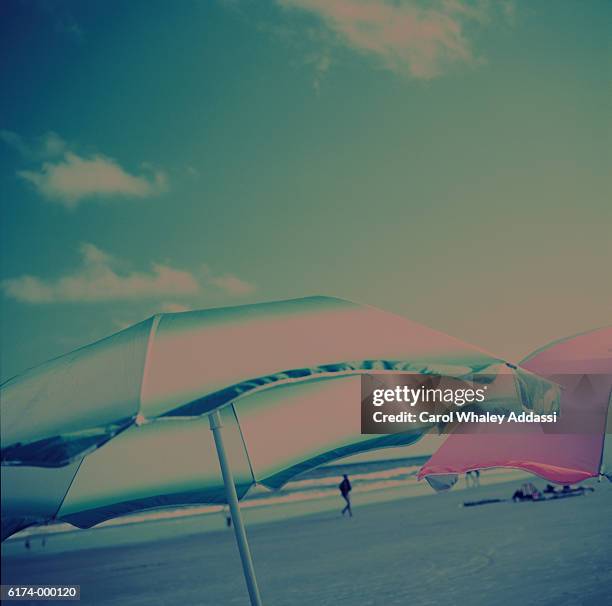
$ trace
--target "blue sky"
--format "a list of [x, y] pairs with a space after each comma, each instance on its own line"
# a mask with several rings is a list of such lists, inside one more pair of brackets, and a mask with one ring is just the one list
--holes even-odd
[[609, 270], [612, 255], [610, 187], [610, 41], [611, 3], [604, 1], [505, 2], [312, 0], [89, 3], [8, 0], [0, 8], [0, 121], [2, 378], [115, 331], [153, 313], [318, 294], [334, 295], [383, 307], [513, 359], [553, 339], [609, 323], [612, 298]]

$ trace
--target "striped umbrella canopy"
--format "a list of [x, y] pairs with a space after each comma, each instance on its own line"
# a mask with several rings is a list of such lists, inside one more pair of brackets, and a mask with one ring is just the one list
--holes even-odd
[[[46, 363], [9, 380], [2, 387], [2, 538], [27, 526], [50, 520], [63, 520], [84, 528], [131, 511], [181, 504], [225, 502], [226, 497], [208, 416], [219, 411], [223, 429], [225, 448], [238, 498], [257, 482], [276, 489], [297, 474], [331, 460], [370, 449], [414, 443], [432, 424], [415, 425], [411, 432], [389, 435], [361, 435], [360, 374], [375, 372], [403, 372], [464, 375], [485, 371], [494, 374], [510, 368], [499, 358], [453, 338], [384, 311], [338, 299], [317, 297], [305, 299], [155, 316], [110, 337]], [[531, 394], [550, 384], [512, 367], [522, 387], [504, 396], [507, 407], [520, 409]]]
[[565, 484], [576, 483], [601, 474], [612, 480], [612, 442], [609, 438], [612, 425], [612, 327], [606, 327], [556, 341], [534, 352], [525, 358], [521, 366], [562, 386], [559, 420], [554, 428], [532, 424], [516, 429], [490, 424], [483, 424], [460, 428], [461, 432], [452, 433], [419, 472], [418, 478], [425, 477], [435, 489], [448, 489], [457, 481], [457, 474], [472, 470], [494, 467], [518, 468], [533, 473], [554, 483]]

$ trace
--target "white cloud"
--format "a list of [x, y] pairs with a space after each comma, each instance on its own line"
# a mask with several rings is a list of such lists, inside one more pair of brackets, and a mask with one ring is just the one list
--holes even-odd
[[152, 264], [150, 272], [136, 272], [120, 274], [113, 268], [115, 261], [112, 257], [92, 244], [81, 245], [82, 265], [77, 271], [54, 280], [47, 280], [30, 275], [4, 280], [1, 285], [8, 296], [20, 301], [31, 303], [81, 302], [139, 299], [163, 296], [198, 293], [200, 286], [198, 281], [191, 273], [160, 264]]
[[[55, 279], [47, 279], [30, 275], [24, 275], [2, 281], [1, 286], [6, 296], [21, 302], [36, 304], [78, 302], [123, 301], [153, 299], [166, 299], [178, 297], [192, 297], [207, 293], [211, 294], [220, 293], [230, 296], [242, 296], [253, 292], [254, 286], [232, 275], [215, 276], [206, 266], [199, 276], [187, 270], [174, 268], [167, 264], [152, 263], [149, 272], [120, 271], [116, 268], [125, 264], [92, 244], [85, 243], [80, 246], [81, 266], [75, 271]], [[161, 309], [167, 311], [184, 311], [190, 308], [186, 305], [173, 303], [161, 303]]]
[[398, 1], [384, 0], [276, 0], [280, 5], [288, 9], [297, 9], [311, 13], [321, 19], [343, 45], [362, 53], [375, 56], [387, 68], [400, 74], [423, 79], [430, 79], [440, 75], [453, 63], [472, 65], [479, 62], [465, 33], [465, 25], [472, 22], [483, 24], [488, 20], [488, 4], [485, 0], [469, 3], [462, 0], [433, 0], [427, 4], [413, 0]]
[[40, 194], [50, 200], [59, 202], [67, 207], [75, 207], [78, 203], [87, 198], [121, 196], [143, 198], [157, 195], [167, 190], [167, 177], [163, 171], [155, 171], [150, 174], [133, 175], [122, 168], [115, 160], [99, 155], [95, 155], [88, 158], [81, 157], [72, 152], [66, 152], [62, 160], [54, 162], [46, 161], [38, 171], [24, 170], [18, 172], [19, 176], [33, 185]]
[[142, 163], [140, 174], [130, 173], [115, 160], [99, 153], [91, 154], [77, 153], [74, 148], [54, 132], [49, 132], [41, 137], [28, 139], [12, 131], [0, 130], [0, 140], [17, 151], [25, 161], [39, 166], [18, 171], [17, 175], [30, 184], [45, 198], [71, 208], [86, 200], [115, 197], [145, 198], [160, 194], [168, 190], [168, 178], [164, 171], [154, 169], [150, 164]]

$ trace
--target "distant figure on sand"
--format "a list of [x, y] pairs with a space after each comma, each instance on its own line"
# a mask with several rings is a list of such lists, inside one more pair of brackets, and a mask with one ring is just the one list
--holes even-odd
[[465, 475], [466, 487], [478, 487], [480, 484], [480, 471], [476, 469], [477, 470], [473, 470], [467, 471]]
[[226, 523], [226, 527], [229, 528], [232, 526], [232, 520], [230, 512], [229, 507], [228, 505], [224, 505], [222, 509], [222, 513], [224, 517]]
[[348, 512], [350, 517], [352, 517], [352, 512], [349, 492], [353, 489], [347, 475], [344, 473], [343, 478], [339, 486], [339, 489], [342, 496], [346, 502], [346, 505], [342, 511], [343, 517], [345, 513]]

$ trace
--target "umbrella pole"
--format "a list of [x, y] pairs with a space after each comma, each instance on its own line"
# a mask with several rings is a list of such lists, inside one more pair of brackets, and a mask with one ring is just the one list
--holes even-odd
[[253, 564], [240, 509], [233, 476], [223, 441], [221, 416], [217, 410], [209, 414], [210, 429], [212, 430], [226, 492], [226, 496], [230, 511], [245, 578], [250, 598], [251, 606], [262, 606]]

